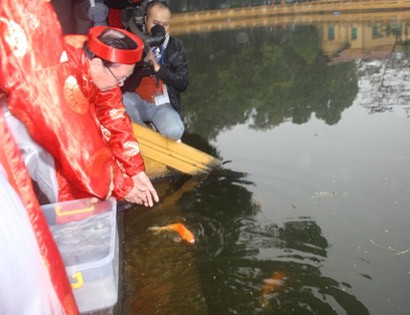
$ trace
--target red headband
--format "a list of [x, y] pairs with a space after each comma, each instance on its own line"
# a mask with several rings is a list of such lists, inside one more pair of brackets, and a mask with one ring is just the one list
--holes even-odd
[[[102, 26], [95, 26], [90, 29], [89, 33], [88, 46], [91, 51], [97, 56], [111, 62], [123, 64], [134, 64], [141, 61], [144, 44], [142, 40], [137, 36], [132, 33], [126, 31], [122, 29], [112, 27]], [[137, 48], [133, 49], [120, 49], [112, 47], [102, 42], [98, 37], [107, 29], [115, 30], [120, 32], [131, 39], [137, 44]]]

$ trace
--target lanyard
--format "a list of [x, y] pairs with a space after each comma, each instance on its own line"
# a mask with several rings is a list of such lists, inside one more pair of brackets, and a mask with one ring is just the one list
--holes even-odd
[[159, 64], [162, 65], [163, 65], [164, 61], [164, 57], [165, 53], [164, 55], [165, 49], [161, 49], [161, 56]]
[[[157, 61], [161, 67], [164, 63], [164, 57], [166, 48], [163, 48], [161, 45], [160, 52], [160, 57], [158, 61]], [[158, 75], [159, 74], [155, 73], [155, 84], [158, 89], [159, 86], [159, 80]]]

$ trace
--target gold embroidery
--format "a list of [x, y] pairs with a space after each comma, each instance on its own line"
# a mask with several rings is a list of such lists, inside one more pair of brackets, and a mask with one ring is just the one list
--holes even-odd
[[114, 109], [111, 109], [109, 112], [110, 117], [115, 120], [118, 119], [122, 118], [123, 117], [125, 112], [125, 108], [118, 108]]
[[134, 141], [126, 141], [123, 145], [125, 154], [129, 156], [133, 156], [137, 155], [140, 151], [140, 149], [138, 143]]
[[13, 54], [17, 58], [21, 58], [25, 56], [27, 52], [28, 47], [28, 43], [27, 38], [23, 30], [19, 24], [12, 20], [8, 20], [4, 18], [0, 18], [0, 22], [7, 24], [7, 30], [5, 33], [4, 37], [10, 48]]
[[64, 97], [67, 102], [68, 107], [78, 114], [83, 114], [87, 113], [89, 109], [89, 105], [88, 101], [81, 91], [75, 76], [69, 75], [65, 81], [64, 86]]
[[108, 142], [110, 141], [111, 137], [111, 133], [108, 129], [101, 125], [100, 124], [101, 131], [105, 141]]

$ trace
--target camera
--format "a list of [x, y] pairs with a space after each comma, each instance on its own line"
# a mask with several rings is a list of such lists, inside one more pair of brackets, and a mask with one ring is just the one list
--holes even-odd
[[156, 25], [152, 28], [150, 32], [144, 31], [144, 23], [145, 9], [148, 4], [151, 0], [104, 0], [105, 4], [110, 7], [122, 10], [123, 19], [123, 23], [126, 23], [125, 28], [141, 38], [144, 42], [145, 47], [155, 47], [160, 46], [164, 42], [166, 34], [165, 29], [160, 25]]
[[132, 16], [128, 22], [128, 27], [134, 34], [138, 36], [143, 40], [146, 47], [156, 47], [161, 45], [165, 41], [166, 32], [163, 26], [158, 24], [152, 27], [149, 33], [144, 30], [144, 10], [142, 6], [133, 12]]
[[156, 47], [161, 46], [165, 39], [166, 33], [165, 29], [162, 25], [156, 24], [151, 28], [150, 33], [143, 32], [143, 38], [142, 38], [149, 47]]

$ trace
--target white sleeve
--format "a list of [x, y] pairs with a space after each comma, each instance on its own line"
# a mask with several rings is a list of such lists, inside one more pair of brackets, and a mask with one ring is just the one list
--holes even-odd
[[34, 233], [26, 211], [19, 197], [10, 184], [6, 174], [2, 165], [0, 163], [0, 251], [1, 255], [0, 262], [0, 314], [5, 315], [30, 315], [34, 314], [51, 315], [62, 314], [62, 310], [58, 299], [53, 287], [46, 268], [43, 263]]
[[49, 203], [55, 203], [58, 199], [58, 187], [54, 161], [53, 157], [42, 147], [35, 142], [30, 136], [24, 124], [10, 113], [6, 106], [3, 110], [5, 119], [10, 129], [14, 139], [19, 149], [30, 176], [38, 185], [42, 193], [46, 195]]

